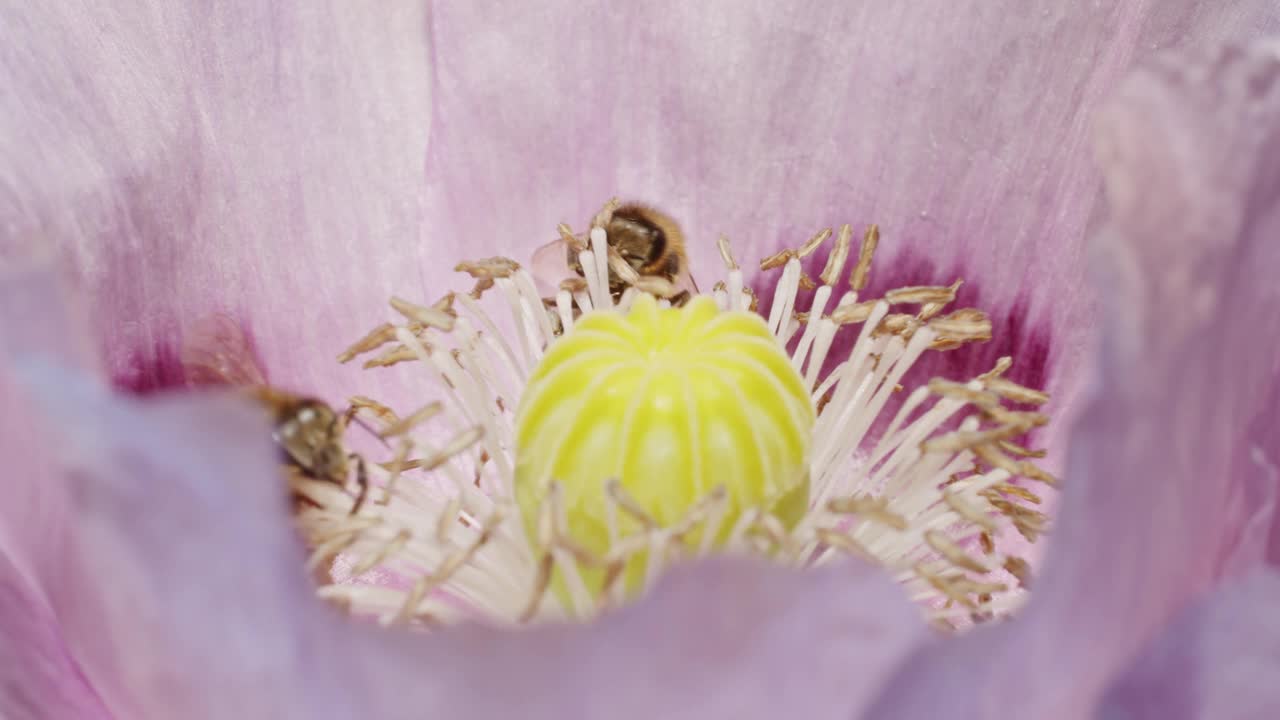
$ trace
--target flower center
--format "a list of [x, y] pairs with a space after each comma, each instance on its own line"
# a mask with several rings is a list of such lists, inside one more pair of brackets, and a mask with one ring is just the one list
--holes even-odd
[[[809, 569], [851, 554], [883, 566], [941, 627], [959, 627], [1010, 613], [1022, 602], [1031, 567], [996, 541], [1008, 531], [1034, 542], [1048, 525], [1029, 483], [1057, 483], [1033, 462], [1044, 454], [1017, 443], [1049, 418], [1026, 408], [1046, 402], [1047, 395], [1004, 379], [1011, 357], [976, 378], [938, 379], [910, 388], [907, 373], [923, 355], [991, 339], [992, 325], [976, 308], [947, 311], [961, 283], [893, 289], [880, 297], [862, 298], [880, 233], [871, 225], [855, 254], [849, 225], [760, 260], [761, 272], [782, 271], [767, 317], [756, 314], [756, 299], [724, 238], [718, 243], [725, 265], [723, 279], [701, 296], [684, 266], [682, 238], [674, 221], [643, 208], [609, 204], [581, 236], [562, 225], [560, 244], [533, 256], [558, 260], [562, 281], [548, 295], [520, 263], [498, 257], [457, 266], [476, 279], [475, 290], [423, 305], [392, 298], [401, 322], [382, 324], [341, 354], [340, 361], [375, 352], [363, 365], [384, 372], [415, 368], [445, 399], [395, 410], [366, 397], [351, 398], [352, 409], [380, 431], [393, 456], [370, 467], [371, 499], [355, 511], [352, 489], [298, 477], [293, 490], [307, 500], [298, 516], [316, 568], [334, 566], [333, 580], [318, 591], [358, 613], [411, 624], [469, 619], [501, 624], [547, 619], [587, 619], [648, 589], [667, 565], [717, 552], [755, 553], [794, 567]], [[629, 262], [616, 246], [624, 240], [632, 244], [662, 241], [663, 253], [628, 251], [645, 262]], [[834, 246], [816, 280], [801, 264], [835, 237]], [[796, 310], [804, 293], [811, 294], [807, 312]], [[628, 223], [612, 223], [615, 209]]]
[[[570, 333], [553, 345], [532, 373], [516, 416], [515, 495], [532, 541], [539, 544], [539, 517], [554, 487], [565, 509], [567, 538], [600, 557], [649, 528], [679, 529], [684, 543], [722, 545], [745, 508], [757, 508], [777, 516], [788, 530], [798, 522], [808, 504], [808, 454], [815, 413], [806, 388], [780, 345], [759, 316], [745, 311], [721, 312], [710, 297], [698, 297], [681, 309], [660, 308], [652, 296], [640, 295], [627, 314], [598, 310], [581, 317]], [[629, 560], [627, 587], [634, 591], [643, 577], [646, 556], [639, 552]], [[717, 489], [724, 489], [714, 517], [690, 517], [691, 512]], [[602, 570], [589, 579], [596, 586], [606, 576]], [[629, 512], [611, 512], [621, 503]]]

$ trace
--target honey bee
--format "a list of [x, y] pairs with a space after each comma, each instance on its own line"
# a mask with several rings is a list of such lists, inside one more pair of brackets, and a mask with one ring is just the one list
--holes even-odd
[[[660, 277], [675, 285], [678, 291], [671, 299], [672, 305], [681, 306], [699, 291], [689, 272], [683, 232], [671, 217], [653, 207], [629, 202], [616, 208], [604, 228], [609, 248], [639, 276]], [[567, 270], [585, 278], [576, 249], [563, 237], [537, 249], [532, 258], [533, 273], [542, 281], [554, 286], [564, 278]], [[609, 272], [609, 290], [616, 304], [629, 285], [611, 266]]]
[[363, 457], [347, 450], [344, 440], [345, 429], [353, 416], [352, 412], [339, 413], [322, 400], [293, 393], [269, 386], [263, 373], [254, 360], [249, 343], [238, 323], [226, 315], [216, 314], [195, 322], [185, 334], [181, 355], [181, 360], [189, 384], [194, 386], [225, 385], [240, 387], [249, 399], [265, 410], [272, 425], [272, 434], [286, 470], [310, 478], [330, 482], [345, 488], [353, 465], [359, 490], [351, 514], [358, 513], [367, 496], [369, 485]]

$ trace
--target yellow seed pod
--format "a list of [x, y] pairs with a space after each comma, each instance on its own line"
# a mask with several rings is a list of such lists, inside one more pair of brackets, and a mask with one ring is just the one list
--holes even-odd
[[[682, 308], [660, 308], [652, 296], [640, 294], [628, 313], [597, 311], [582, 316], [569, 333], [552, 345], [531, 376], [517, 412], [515, 494], [530, 538], [537, 542], [539, 518], [553, 480], [560, 485], [565, 527], [573, 542], [603, 557], [614, 543], [608, 524], [606, 482], [613, 478], [659, 527], [676, 527], [699, 501], [720, 486], [727, 492], [727, 510], [716, 537], [723, 542], [740, 513], [753, 506], [772, 513], [790, 527], [807, 509], [810, 439], [815, 413], [808, 391], [786, 353], [757, 313], [720, 311], [709, 297], [698, 296]], [[617, 513], [616, 538], [624, 538], [644, 528], [627, 513]], [[626, 570], [626, 584], [633, 589], [643, 576], [645, 558], [638, 555]], [[602, 581], [602, 571], [582, 569], [589, 588]], [[701, 528], [695, 528], [685, 542], [699, 543]]]

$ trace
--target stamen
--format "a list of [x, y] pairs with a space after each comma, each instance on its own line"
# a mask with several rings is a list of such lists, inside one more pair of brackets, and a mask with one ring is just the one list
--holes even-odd
[[380, 432], [382, 438], [390, 438], [405, 434], [414, 428], [443, 412], [443, 404], [437, 401], [429, 404], [403, 419], [395, 420]]
[[347, 348], [337, 358], [340, 363], [346, 363], [358, 356], [376, 349], [395, 339], [395, 327], [389, 323], [383, 323]]
[[831, 320], [840, 325], [866, 323], [870, 318], [874, 308], [883, 301], [867, 301], [862, 303], [842, 302], [831, 315]]
[[519, 264], [507, 258], [496, 257], [470, 262], [461, 262], [455, 267], [455, 271], [464, 272], [470, 275], [477, 281], [469, 295], [474, 299], [479, 299], [485, 291], [493, 287], [498, 279], [509, 277], [514, 272], [520, 268]]
[[1031, 573], [1029, 564], [1023, 559], [1011, 556], [1007, 558], [1002, 566], [1005, 570], [1015, 577], [1023, 587], [1029, 587], [1031, 583]]
[[785, 327], [784, 320], [789, 319], [794, 306], [795, 296], [797, 291], [801, 266], [799, 261], [791, 251], [786, 251], [791, 257], [785, 264], [782, 278], [776, 288], [768, 326], [774, 335], [779, 335]]
[[644, 530], [651, 531], [658, 529], [659, 525], [646, 510], [629, 495], [616, 478], [611, 478], [605, 482], [605, 489], [607, 496], [614, 506], [621, 509], [630, 517], [641, 525]]
[[992, 391], [1004, 398], [1015, 402], [1036, 405], [1041, 405], [1047, 402], [1049, 398], [1047, 394], [1012, 382], [1000, 377], [996, 377], [986, 381], [986, 386]]
[[426, 327], [431, 327], [447, 331], [453, 329], [454, 317], [447, 313], [437, 309], [420, 306], [396, 297], [392, 297], [390, 303], [393, 308], [409, 320]]
[[561, 238], [567, 245], [571, 249], [576, 252], [580, 252], [586, 249], [585, 244], [575, 235], [567, 224], [561, 223], [557, 226], [557, 230]]
[[[607, 244], [605, 232], [602, 227], [594, 227], [590, 233], [591, 249], [591, 254], [584, 253], [582, 262], [584, 269], [595, 268], [595, 279], [593, 301], [596, 307], [607, 307], [611, 306], [609, 291], [609, 278], [607, 262]], [[590, 271], [587, 278], [591, 278]]]
[[403, 345], [399, 345], [367, 361], [363, 365], [364, 369], [370, 369], [382, 367], [389, 367], [404, 362], [415, 360], [418, 356], [414, 351]]
[[850, 286], [854, 292], [859, 292], [865, 289], [873, 255], [878, 246], [880, 236], [878, 225], [870, 225], [867, 230], [860, 247], [859, 259], [851, 275]]
[[398, 422], [399, 418], [395, 412], [385, 405], [366, 397], [357, 395], [349, 398], [348, 403], [353, 413], [365, 410], [369, 411], [383, 423], [389, 425], [393, 423]]
[[852, 229], [850, 225], [846, 224], [841, 226], [835, 249], [829, 256], [820, 277], [822, 285], [830, 286], [835, 284], [847, 260], [851, 245]]
[[413, 446], [411, 441], [406, 438], [401, 440], [395, 455], [390, 463], [383, 466], [391, 472], [383, 488], [383, 495], [380, 504], [385, 505], [389, 503], [401, 474], [407, 469], [411, 469], [423, 466], [423, 462], [418, 460], [412, 461], [407, 460]]
[[740, 269], [732, 254], [728, 238], [724, 236], [720, 236], [717, 240], [717, 246], [727, 270], [731, 271]]
[[798, 259], [802, 259], [810, 255], [818, 249], [832, 234], [831, 229], [827, 228], [819, 232], [810, 238], [806, 243], [796, 250], [795, 257]]
[[917, 286], [900, 288], [888, 291], [883, 298], [891, 304], [938, 304], [945, 305], [955, 300], [955, 290], [951, 287], [927, 286]]
[[829, 512], [840, 514], [848, 513], [862, 516], [863, 518], [876, 521], [896, 530], [905, 530], [909, 528], [909, 522], [903, 517], [888, 510], [888, 501], [884, 498], [874, 498], [862, 496], [850, 496], [829, 500], [825, 506]]

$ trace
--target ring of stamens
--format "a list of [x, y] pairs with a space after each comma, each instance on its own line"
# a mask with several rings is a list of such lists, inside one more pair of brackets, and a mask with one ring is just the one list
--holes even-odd
[[[338, 356], [343, 363], [365, 355], [365, 369], [420, 367], [445, 397], [403, 416], [370, 398], [352, 398], [353, 409], [381, 428], [395, 454], [370, 472], [381, 487], [358, 515], [350, 516], [353, 499], [334, 485], [298, 478], [295, 490], [311, 502], [298, 516], [317, 568], [339, 555], [348, 569], [318, 593], [386, 623], [432, 624], [470, 618], [501, 624], [593, 616], [626, 600], [619, 580], [632, 557], [647, 555], [645, 588], [671, 564], [717, 552], [754, 552], [793, 567], [814, 567], [850, 555], [878, 563], [903, 585], [940, 627], [951, 628], [1006, 615], [1019, 605], [1032, 578], [1027, 560], [999, 551], [995, 539], [1008, 528], [1034, 542], [1047, 529], [1047, 515], [1033, 508], [1042, 499], [1018, 479], [1052, 485], [1057, 481], [1033, 462], [1044, 454], [1014, 441], [1048, 421], [1045, 415], [1009, 407], [1043, 405], [1048, 396], [1004, 378], [1012, 359], [1003, 357], [990, 371], [963, 383], [937, 378], [920, 387], [903, 388], [902, 377], [922, 355], [991, 339], [991, 322], [977, 309], [947, 310], [961, 284], [897, 288], [878, 298], [861, 298], [881, 234], [873, 224], [862, 238], [845, 293], [831, 301], [853, 250], [851, 226], [824, 232], [760, 261], [761, 271], [782, 271], [766, 321], [804, 379], [819, 412], [813, 435], [809, 511], [792, 529], [758, 507], [740, 515], [720, 550], [708, 543], [724, 522], [725, 490], [717, 487], [668, 528], [651, 521], [615, 482], [607, 486], [606, 521], [614, 534], [608, 554], [596, 554], [569, 539], [556, 491], [547, 495], [535, 548], [516, 519], [511, 483], [513, 412], [531, 368], [560, 334], [572, 332], [576, 314], [600, 307], [628, 308], [639, 291], [669, 297], [674, 289], [637, 276], [615, 305], [609, 291], [610, 255], [604, 231], [612, 204], [596, 217], [585, 238], [560, 228], [577, 245], [584, 277], [565, 279], [553, 298], [541, 298], [529, 273], [513, 260], [495, 258], [458, 264], [476, 283], [469, 294], [450, 293], [428, 306], [392, 298], [400, 322], [381, 324]], [[755, 310], [757, 302], [726, 238], [717, 242], [727, 275], [710, 292], [721, 309]], [[854, 347], [826, 376], [821, 375], [838, 333], [857, 331]], [[801, 263], [835, 236], [836, 241], [817, 280], [806, 276]], [[606, 581], [599, 593], [587, 592], [579, 571], [604, 568]], [[480, 305], [497, 293], [510, 333]], [[566, 580], [564, 598], [547, 592], [554, 570]], [[624, 515], [642, 530], [625, 538], [615, 535]], [[881, 434], [871, 435], [875, 421], [888, 416], [894, 396], [901, 399]], [[350, 577], [370, 570], [396, 582], [361, 582]], [[800, 291], [814, 295], [808, 313], [795, 310]]]

